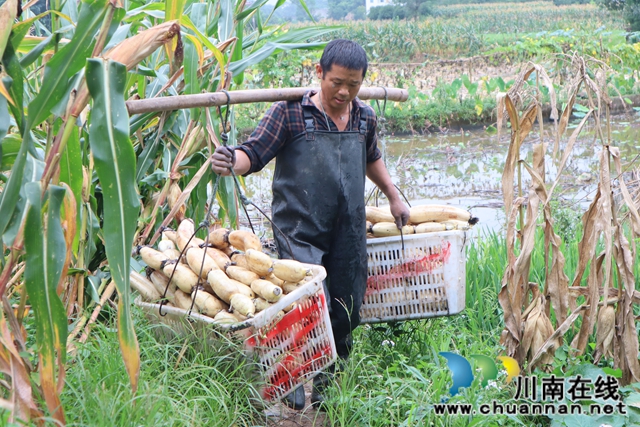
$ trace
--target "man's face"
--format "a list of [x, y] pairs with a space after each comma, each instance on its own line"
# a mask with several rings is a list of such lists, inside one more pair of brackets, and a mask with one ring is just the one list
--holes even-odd
[[330, 71], [324, 71], [318, 63], [316, 69], [320, 82], [324, 107], [333, 111], [342, 112], [351, 101], [357, 96], [363, 80], [362, 74], [362, 70], [354, 70], [343, 67], [339, 65], [333, 64]]

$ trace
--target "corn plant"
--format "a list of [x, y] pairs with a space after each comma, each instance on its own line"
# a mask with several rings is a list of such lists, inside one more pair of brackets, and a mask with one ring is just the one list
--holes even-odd
[[[0, 320], [0, 369], [4, 378], [0, 404], [11, 409], [10, 421], [27, 421], [47, 415], [65, 425], [64, 409], [58, 396], [63, 386], [67, 354], [74, 355], [75, 343], [85, 341], [103, 306], [117, 294], [117, 325], [121, 351], [133, 393], [137, 390], [140, 361], [138, 344], [130, 310], [129, 276], [133, 241], [145, 242], [159, 228], [156, 219], [165, 216], [170, 219], [188, 202], [190, 216], [203, 220], [207, 207], [207, 185], [215, 178], [208, 167], [211, 152], [227, 132], [232, 144], [235, 132], [223, 127], [215, 109], [196, 109], [129, 116], [125, 102], [128, 98], [145, 98], [228, 89], [242, 84], [244, 70], [275, 53], [295, 49], [317, 49], [323, 44], [308, 41], [333, 30], [327, 27], [290, 30], [270, 26], [260, 11], [266, 0], [247, 6], [244, 0], [221, 0], [208, 3], [180, 0], [150, 2], [138, 1], [86, 0], [78, 2], [51, 1], [51, 11], [37, 16], [21, 10], [19, 0], [7, 0], [0, 8], [0, 234], [3, 243], [0, 258], [0, 293], [3, 299]], [[221, 219], [233, 224], [238, 220], [233, 181], [222, 179], [217, 196]], [[173, 213], [167, 214], [167, 190], [182, 180], [185, 186], [172, 200]], [[29, 344], [33, 339], [23, 325], [35, 325], [35, 352]], [[50, 28], [38, 21], [49, 16]], [[29, 34], [33, 25], [40, 36]], [[47, 409], [38, 404], [41, 395]]]
[[[526, 361], [529, 369], [549, 366], [566, 333], [577, 328], [570, 346], [579, 355], [586, 351], [595, 328], [596, 338], [593, 360], [597, 363], [604, 357], [612, 357], [614, 366], [622, 371], [621, 381], [625, 384], [639, 381], [638, 344], [633, 305], [636, 280], [634, 265], [636, 254], [634, 242], [640, 231], [640, 219], [636, 202], [625, 184], [619, 151], [612, 139], [609, 124], [609, 108], [612, 101], [606, 90], [608, 67], [601, 62], [575, 55], [571, 59], [573, 77], [568, 87], [569, 99], [559, 118], [556, 113], [555, 90], [543, 67], [533, 64], [525, 68], [514, 85], [502, 98], [498, 108], [498, 127], [503, 121], [502, 111], [506, 110], [511, 124], [511, 140], [502, 181], [505, 207], [508, 216], [507, 237], [507, 266], [503, 276], [499, 300], [504, 312], [505, 328], [500, 339], [508, 354], [522, 363]], [[565, 273], [565, 257], [562, 251], [562, 238], [555, 232], [552, 203], [554, 192], [578, 136], [589, 119], [594, 121], [600, 145], [600, 179], [592, 203], [582, 217], [582, 236], [578, 244], [578, 261], [574, 276], [571, 280]], [[536, 232], [540, 227], [544, 233], [544, 252], [545, 268], [541, 283], [534, 282], [531, 268]], [[565, 143], [563, 138], [579, 90], [587, 91], [588, 111]], [[551, 100], [554, 141], [545, 141], [540, 106], [542, 85], [546, 86]], [[521, 159], [521, 151], [527, 137], [535, 128], [536, 120], [538, 124], [538, 136], [532, 144], [533, 160], [531, 165]], [[549, 153], [559, 169], [552, 183], [546, 183], [545, 164], [549, 161]], [[532, 178], [527, 197], [523, 194], [521, 175], [525, 170]], [[537, 84], [527, 91], [524, 84], [534, 72]], [[625, 231], [625, 222], [630, 223], [631, 237]], [[615, 176], [611, 170], [611, 163], [615, 164]], [[525, 112], [519, 114], [519, 105]]]

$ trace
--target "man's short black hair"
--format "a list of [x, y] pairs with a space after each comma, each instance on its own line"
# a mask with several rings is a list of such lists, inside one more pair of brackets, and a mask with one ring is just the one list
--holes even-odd
[[320, 60], [320, 64], [323, 70], [327, 72], [331, 71], [331, 67], [335, 64], [351, 70], [362, 70], [362, 77], [365, 77], [367, 71], [368, 65], [366, 53], [362, 47], [357, 43], [350, 40], [342, 39], [336, 39], [327, 44]]

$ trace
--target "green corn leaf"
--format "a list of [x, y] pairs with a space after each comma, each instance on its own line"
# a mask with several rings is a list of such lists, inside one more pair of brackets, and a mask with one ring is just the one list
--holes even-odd
[[[243, 51], [242, 47], [243, 43], [244, 23], [243, 19], [239, 19], [236, 28], [236, 34], [237, 40], [235, 43], [234, 49], [231, 58], [232, 62], [240, 61], [243, 56]], [[244, 73], [240, 73], [234, 76], [234, 81], [237, 85], [241, 85], [244, 80]]]
[[194, 25], [201, 33], [205, 33], [207, 27], [208, 3], [192, 3], [189, 16]]
[[23, 70], [11, 42], [9, 42], [6, 47], [2, 61], [5, 71], [11, 80], [11, 85], [8, 89], [10, 95], [14, 103], [8, 105], [20, 130], [21, 135], [24, 131], [23, 127], [24, 123], [23, 98], [24, 94], [23, 83]]
[[12, 245], [19, 231], [27, 211], [25, 209], [27, 196], [25, 192], [26, 185], [32, 182], [39, 181], [42, 175], [44, 168], [44, 162], [36, 159], [28, 153], [26, 159], [23, 176], [22, 183], [20, 187], [19, 195], [12, 214], [2, 237], [2, 241], [8, 246]]
[[[2, 170], [2, 152], [1, 150], [2, 142], [8, 131], [10, 124], [10, 116], [6, 98], [0, 95], [0, 170]], [[0, 81], [0, 84], [2, 84], [2, 81]]]
[[25, 170], [29, 148], [33, 143], [31, 140], [30, 132], [25, 132], [20, 148], [15, 158], [14, 166], [4, 189], [0, 196], [0, 236], [4, 236], [7, 225], [12, 217], [17, 206]]
[[[219, 73], [224, 74], [226, 66], [226, 63], [224, 59], [224, 56], [220, 50], [205, 36], [198, 30], [187, 15], [183, 15], [180, 20], [181, 24], [193, 31], [198, 40], [208, 48], [213, 54], [218, 62], [221, 72]], [[194, 41], [193, 37], [187, 36], [186, 38], [189, 40]]]
[[[324, 36], [345, 28], [344, 26], [315, 26], [313, 27], [302, 28], [289, 30], [271, 40], [275, 43], [294, 43], [301, 44], [300, 41], [310, 39], [317, 39]], [[324, 43], [320, 46], [324, 47]]]
[[221, 15], [218, 21], [218, 40], [226, 40], [232, 36], [234, 27], [234, 0], [220, 0], [220, 11]]
[[[198, 40], [194, 37], [189, 35], [188, 37], [185, 37], [186, 42], [184, 44], [184, 58], [183, 62], [184, 72], [184, 79], [185, 83], [184, 94], [196, 94], [201, 92], [200, 81], [198, 77], [199, 59], [199, 50], [201, 51], [202, 47]], [[200, 109], [191, 109], [190, 113], [192, 118], [197, 117], [198, 111]]]
[[295, 49], [306, 49], [310, 50], [321, 49], [325, 46], [325, 42], [313, 43], [281, 43], [267, 42], [264, 46], [257, 50], [255, 52], [239, 61], [234, 62], [229, 65], [229, 68], [232, 72], [234, 76], [244, 71], [248, 67], [256, 64], [275, 53], [282, 51], [287, 51]]
[[216, 196], [221, 208], [220, 219], [224, 219], [225, 215], [228, 218], [231, 228], [237, 228], [237, 210], [235, 190], [235, 185], [232, 176], [221, 177], [217, 177], [220, 181], [220, 182]]
[[107, 257], [112, 278], [115, 282], [118, 294], [118, 333], [124, 361], [134, 394], [137, 386], [140, 364], [139, 347], [132, 321], [130, 307], [130, 256], [140, 208], [135, 179], [136, 163], [134, 150], [129, 139], [129, 124], [127, 111], [124, 100], [124, 90], [127, 72], [124, 65], [116, 62], [99, 59], [89, 59], [86, 71], [88, 88], [93, 100], [93, 105], [89, 137], [91, 148], [95, 162], [95, 168], [102, 188], [104, 204], [104, 214], [103, 232]]
[[54, 39], [54, 35], [51, 35], [43, 40], [29, 51], [29, 52], [20, 59], [20, 65], [24, 68], [28, 67], [34, 62], [41, 57], [45, 49], [47, 49], [52, 43]]
[[29, 105], [29, 121], [31, 129], [38, 125], [48, 117], [52, 109], [63, 97], [67, 89], [70, 78], [84, 67], [86, 60], [90, 55], [95, 39], [95, 35], [101, 25], [106, 9], [106, 0], [97, 0], [93, 1], [83, 0], [77, 25], [72, 41], [57, 52], [45, 66], [44, 78], [39, 93]]
[[191, 195], [190, 200], [190, 204], [193, 208], [192, 216], [196, 224], [200, 224], [205, 218], [205, 214], [208, 202], [207, 188], [210, 180], [212, 179], [212, 170], [209, 168], [202, 177], [200, 181]]
[[[82, 168], [82, 156], [78, 129], [74, 129], [71, 133], [61, 157], [60, 164], [60, 181], [68, 184], [74, 195], [77, 206], [76, 214], [77, 230], [80, 230], [80, 221], [81, 217], [80, 208], [82, 201], [83, 171]], [[77, 254], [79, 238], [79, 233], [75, 234], [73, 245], [74, 254]]]
[[[62, 273], [65, 260], [66, 246], [60, 218], [60, 210], [65, 191], [62, 187], [50, 186], [47, 191], [48, 203], [45, 220], [43, 222], [43, 207], [41, 199], [42, 188], [40, 182], [30, 182], [25, 188], [28, 201], [26, 224], [24, 235], [24, 245], [26, 254], [25, 277], [25, 284], [31, 306], [35, 315], [36, 337], [40, 362], [40, 382], [45, 400], [49, 409], [56, 419], [64, 419], [60, 405], [55, 375], [56, 359], [62, 367], [66, 357], [67, 317], [62, 302], [55, 291]], [[62, 369], [60, 381], [64, 372]]]
[[263, 26], [261, 16], [260, 10], [258, 10], [255, 16], [255, 23], [257, 30], [258, 34], [262, 34], [263, 30]]
[[235, 20], [239, 21], [246, 18], [253, 13], [258, 10], [265, 4], [266, 4], [268, 0], [261, 0], [254, 2], [251, 6], [242, 11], [241, 11], [236, 15]]
[[154, 134], [152, 141], [146, 144], [141, 154], [139, 155], [137, 163], [136, 182], [141, 182], [145, 177], [149, 169], [153, 164], [157, 156], [158, 151], [161, 143], [161, 138], [157, 138]]
[[4, 53], [4, 49], [8, 42], [12, 31], [12, 27], [17, 15], [18, 9], [18, 0], [6, 0], [0, 7], [0, 57], [2, 57]]
[[28, 19], [24, 20], [13, 25], [11, 37], [11, 42], [13, 46], [18, 46], [22, 41], [32, 27], [36, 21], [50, 13], [50, 11], [47, 11]]
[[299, 0], [300, 4], [306, 12], [312, 22], [316, 22], [311, 13], [304, 0]]
[[165, 0], [165, 21], [178, 20], [182, 16], [185, 4], [185, 0]]
[[156, 18], [164, 20], [165, 15], [165, 11], [166, 5], [163, 3], [158, 2], [154, 3], [147, 3], [137, 8], [129, 10], [126, 13], [124, 20], [128, 22], [136, 21], [139, 20], [136, 15], [147, 15], [152, 16]]
[[277, 0], [275, 6], [270, 13], [265, 22], [264, 25], [268, 25], [267, 24], [270, 20], [274, 12], [279, 8], [285, 4], [286, 0]]

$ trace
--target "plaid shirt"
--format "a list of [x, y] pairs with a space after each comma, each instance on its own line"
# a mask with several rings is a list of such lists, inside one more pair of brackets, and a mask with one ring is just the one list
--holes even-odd
[[[316, 129], [322, 131], [327, 130], [325, 117], [322, 111], [316, 107], [309, 97], [316, 93], [312, 90], [306, 93], [301, 101], [282, 101], [274, 103], [261, 120], [249, 139], [240, 146], [236, 148], [245, 152], [251, 161], [251, 167], [247, 173], [247, 175], [261, 170], [275, 157], [282, 148], [294, 138], [305, 131], [302, 107], [310, 108], [316, 123]], [[366, 141], [366, 154], [368, 164], [382, 157], [377, 145], [377, 136], [376, 132], [377, 120], [374, 110], [356, 97], [351, 106], [350, 125], [353, 130], [359, 129], [361, 115], [366, 121], [367, 126]], [[338, 131], [337, 127], [333, 121], [329, 118], [330, 131]]]

